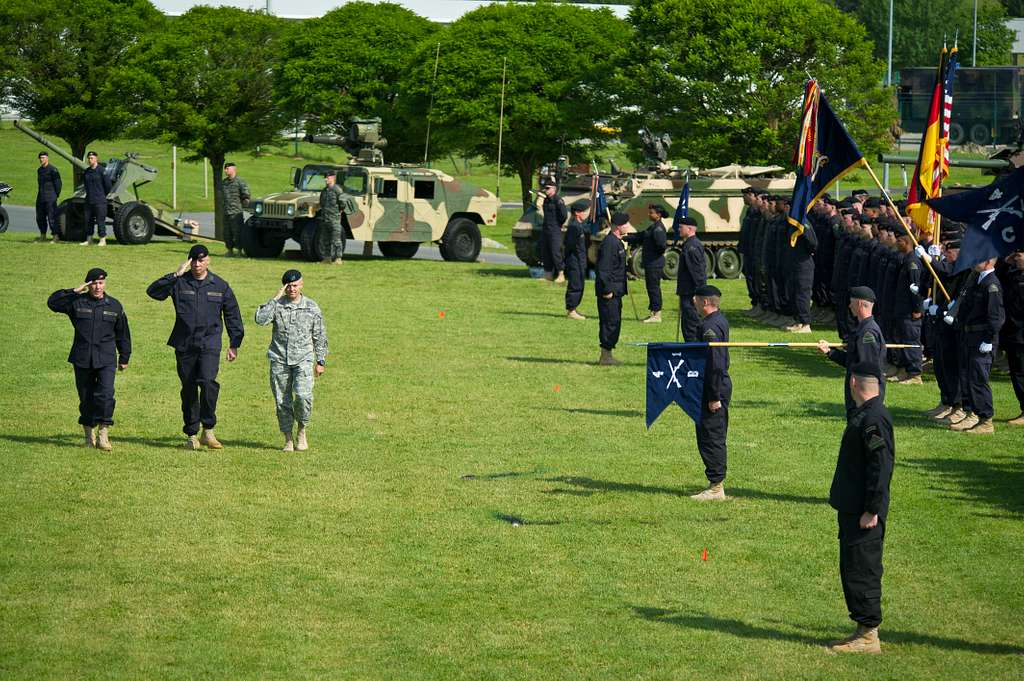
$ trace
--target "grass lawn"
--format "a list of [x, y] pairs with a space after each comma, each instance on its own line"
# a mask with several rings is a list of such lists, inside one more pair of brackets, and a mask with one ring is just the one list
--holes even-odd
[[[212, 269], [232, 283], [247, 320], [247, 335], [236, 363], [222, 362], [218, 434], [227, 449], [192, 453], [176, 448], [182, 439], [173, 351], [164, 344], [174, 319], [171, 305], [146, 298], [145, 287], [185, 259], [184, 243], [99, 249], [29, 244], [30, 234], [6, 234], [0, 241], [8, 339], [0, 355], [0, 677], [26, 679], [106, 678], [671, 679], [1019, 679], [1024, 677], [1024, 533], [1024, 432], [998, 423], [996, 436], [975, 438], [930, 427], [918, 414], [936, 403], [935, 385], [890, 387], [887, 397], [896, 422], [897, 458], [887, 544], [882, 657], [829, 657], [820, 644], [850, 631], [838, 581], [835, 519], [826, 499], [843, 423], [841, 370], [812, 351], [734, 350], [728, 502], [703, 505], [686, 498], [705, 483], [691, 423], [679, 409], [669, 409], [649, 433], [643, 429], [644, 350], [622, 345], [623, 368], [599, 368], [595, 300], [589, 284], [582, 311], [592, 319], [574, 324], [563, 318], [563, 289], [529, 279], [525, 267], [353, 259], [340, 269], [305, 264], [307, 293], [325, 309], [332, 355], [317, 387], [309, 453], [282, 454], [268, 385], [266, 351], [270, 330], [250, 322], [256, 307], [277, 291], [285, 262], [215, 259]], [[108, 291], [126, 306], [136, 347], [129, 370], [118, 377], [113, 453], [79, 449], [68, 321], [44, 306], [50, 291], [77, 283], [96, 264], [110, 272]], [[743, 316], [742, 282], [721, 282], [735, 340], [782, 340], [784, 333], [756, 327]], [[673, 325], [639, 325], [627, 300], [622, 342], [675, 339]], [[997, 419], [1017, 415], [1010, 385], [1000, 376], [995, 385]], [[647, 299], [634, 282], [639, 309]]]

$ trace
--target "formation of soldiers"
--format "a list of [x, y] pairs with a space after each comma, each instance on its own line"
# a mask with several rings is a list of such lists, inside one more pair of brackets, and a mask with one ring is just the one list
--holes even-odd
[[790, 198], [750, 188], [743, 193], [748, 209], [741, 224], [740, 251], [752, 318], [794, 333], [812, 333], [811, 324], [832, 326], [846, 345], [863, 340], [865, 331], [851, 290], [869, 289], [872, 307], [870, 316], [883, 343], [918, 346], [879, 352], [880, 378], [904, 385], [923, 385], [922, 374], [931, 367], [940, 391], [939, 403], [926, 415], [951, 430], [982, 434], [995, 432], [989, 374], [1000, 349], [1004, 350], [1021, 414], [1007, 421], [1009, 425], [1024, 425], [1024, 338], [1024, 256], [1018, 252], [1003, 260], [991, 259], [954, 275], [964, 225], [944, 222], [939, 240], [933, 242], [927, 232], [918, 232], [905, 214], [905, 202], [890, 205], [860, 189], [841, 201], [824, 195], [808, 214], [809, 227], [802, 232], [789, 222]]

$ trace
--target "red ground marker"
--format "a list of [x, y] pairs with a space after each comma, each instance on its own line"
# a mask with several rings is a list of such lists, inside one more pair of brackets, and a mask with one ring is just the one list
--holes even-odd
[[445, 312], [443, 311], [439, 311], [438, 314], [439, 318], [445, 318]]
[[703, 561], [707, 561], [708, 556], [708, 552], [706, 548], [704, 548], [701, 555], [701, 560]]
[[554, 392], [558, 393], [559, 391], [560, 393], [560, 386], [559, 384], [555, 384], [554, 387]]

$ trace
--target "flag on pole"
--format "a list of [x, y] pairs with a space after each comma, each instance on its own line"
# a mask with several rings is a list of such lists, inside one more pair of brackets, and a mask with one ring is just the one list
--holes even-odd
[[967, 223], [968, 227], [964, 234], [954, 272], [960, 272], [991, 258], [1002, 257], [1014, 251], [1024, 249], [1024, 166], [1010, 174], [983, 188], [931, 199], [926, 202], [934, 211], [951, 220]]
[[592, 177], [591, 198], [591, 209], [588, 218], [588, 223], [590, 231], [592, 235], [597, 234], [600, 230], [604, 219], [608, 212], [607, 203], [602, 184], [600, 179], [600, 175], [595, 173]]
[[796, 241], [805, 229], [806, 215], [829, 186], [850, 172], [867, 164], [856, 144], [832, 109], [816, 81], [812, 79], [807, 83], [802, 114], [801, 132], [795, 155], [797, 178], [793, 193], [788, 221], [797, 230], [791, 238], [791, 245], [795, 245]]
[[672, 233], [679, 237], [682, 219], [688, 217], [689, 191], [689, 169], [686, 171], [684, 183], [673, 218]]
[[953, 83], [958, 64], [957, 47], [948, 52], [944, 46], [941, 53], [927, 119], [915, 168], [908, 191], [908, 214], [918, 228], [932, 234], [936, 231], [937, 219], [935, 212], [927, 205], [927, 200], [941, 196], [941, 184], [949, 172], [949, 132], [953, 101]]
[[698, 425], [701, 421], [703, 389], [708, 343], [649, 343], [647, 348], [646, 417], [646, 426], [648, 430], [669, 404], [677, 403]]

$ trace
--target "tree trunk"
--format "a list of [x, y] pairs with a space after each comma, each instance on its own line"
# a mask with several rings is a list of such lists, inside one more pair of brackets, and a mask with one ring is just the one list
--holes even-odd
[[[79, 140], [68, 140], [71, 147], [71, 155], [84, 162], [88, 146], [93, 140], [81, 139]], [[75, 188], [84, 182], [84, 171], [72, 164], [74, 184]]]
[[215, 238], [222, 241], [224, 240], [224, 218], [222, 210], [222, 179], [225, 156], [224, 152], [214, 152], [207, 155], [213, 171], [214, 203], [215, 225]]
[[534, 173], [536, 169], [534, 168], [530, 157], [518, 159], [517, 165], [517, 173], [520, 179], [522, 204], [524, 212], [535, 203], [531, 191], [534, 187]]

